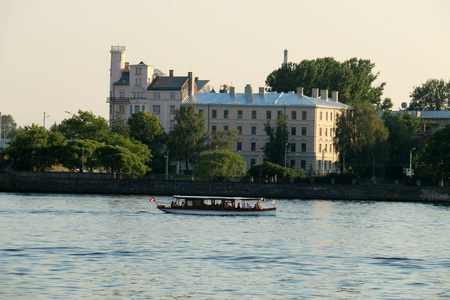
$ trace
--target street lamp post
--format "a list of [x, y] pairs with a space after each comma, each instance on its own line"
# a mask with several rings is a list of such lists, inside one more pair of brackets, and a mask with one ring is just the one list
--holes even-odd
[[45, 111], [44, 113], [43, 121], [43, 125], [44, 129], [45, 127], [46, 118], [50, 117], [48, 114], [47, 116]]
[[165, 172], [165, 176], [166, 180], [168, 180], [169, 170], [169, 150], [167, 150], [166, 155], [166, 159]]
[[407, 176], [412, 177], [412, 152], [417, 149], [415, 147], [411, 149], [410, 152], [410, 160], [409, 169], [407, 173]]
[[287, 166], [287, 149], [289, 144], [290, 143], [286, 142], [285, 147], [285, 152], [284, 165], [285, 169]]

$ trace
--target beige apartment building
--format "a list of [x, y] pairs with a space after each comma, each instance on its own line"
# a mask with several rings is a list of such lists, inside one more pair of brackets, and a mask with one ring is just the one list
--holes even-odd
[[246, 85], [244, 93], [236, 93], [234, 87], [230, 87], [228, 93], [205, 93], [192, 95], [183, 100], [182, 105], [195, 105], [197, 112], [203, 112], [208, 130], [213, 131], [221, 129], [238, 129], [240, 140], [233, 151], [242, 155], [248, 167], [263, 160], [263, 149], [268, 139], [264, 131], [264, 124], [269, 120], [273, 126], [279, 114], [285, 114], [287, 117], [289, 133], [289, 141], [286, 147], [286, 166], [294, 169], [301, 168], [307, 172], [312, 169], [316, 172], [324, 173], [337, 171], [336, 164], [338, 158], [333, 146], [333, 139], [335, 132], [336, 118], [339, 113], [348, 106], [338, 102], [338, 92], [332, 92], [332, 99], [328, 98], [328, 91], [324, 90], [314, 89], [311, 96], [303, 95], [303, 88], [298, 88], [296, 93], [266, 93], [264, 88], [259, 88], [259, 93], [253, 93], [251, 85]]

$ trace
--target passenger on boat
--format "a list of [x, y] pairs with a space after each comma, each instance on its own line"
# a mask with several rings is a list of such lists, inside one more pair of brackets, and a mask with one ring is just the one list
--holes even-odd
[[237, 208], [239, 211], [241, 208], [240, 203], [238, 203]]

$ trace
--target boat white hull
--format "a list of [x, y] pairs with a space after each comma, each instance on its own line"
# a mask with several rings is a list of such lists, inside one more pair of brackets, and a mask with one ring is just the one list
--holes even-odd
[[251, 210], [244, 210], [246, 209], [238, 210], [205, 210], [193, 209], [181, 208], [157, 207], [162, 211], [168, 213], [176, 214], [199, 215], [203, 215], [226, 216], [276, 216], [276, 209]]

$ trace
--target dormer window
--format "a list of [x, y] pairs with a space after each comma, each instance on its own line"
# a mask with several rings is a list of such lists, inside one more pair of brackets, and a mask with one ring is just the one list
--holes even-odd
[[155, 100], [159, 100], [160, 98], [160, 93], [154, 93], [154, 98]]

